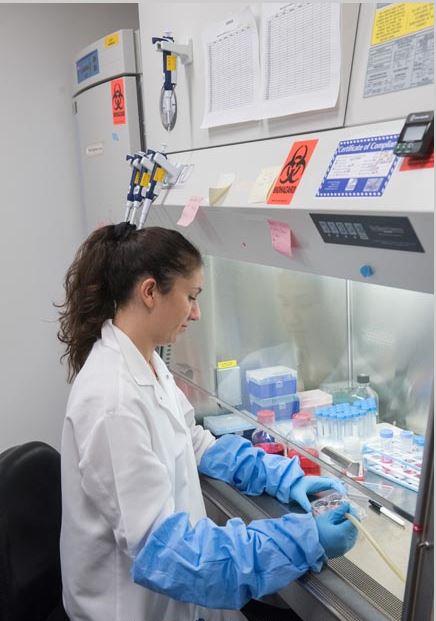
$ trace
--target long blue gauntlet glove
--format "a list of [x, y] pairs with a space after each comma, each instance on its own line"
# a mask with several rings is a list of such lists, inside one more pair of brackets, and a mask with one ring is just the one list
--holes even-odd
[[287, 503], [291, 500], [298, 502], [308, 513], [311, 509], [307, 494], [330, 489], [334, 489], [345, 495], [345, 489], [339, 480], [326, 477], [305, 476], [296, 457], [290, 459], [275, 455], [269, 455], [259, 448], [253, 447], [249, 441], [234, 435], [225, 435], [218, 439], [203, 455], [198, 468], [200, 472], [210, 477], [222, 480], [234, 486], [248, 495], [259, 495], [265, 492], [283, 502]]
[[239, 609], [251, 598], [259, 598], [282, 588], [309, 570], [320, 571], [325, 558], [324, 551], [319, 542], [315, 521], [310, 514], [291, 514], [275, 519], [253, 521], [247, 526], [240, 518], [230, 519], [225, 527], [219, 527], [206, 517], [191, 527], [187, 513], [176, 513], [168, 518], [152, 533], [134, 561], [132, 572], [134, 582], [177, 600], [220, 609]]

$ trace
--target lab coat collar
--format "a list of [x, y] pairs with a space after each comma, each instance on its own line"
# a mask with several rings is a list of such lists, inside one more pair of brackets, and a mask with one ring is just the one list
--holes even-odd
[[[143, 356], [128, 336], [113, 324], [111, 319], [105, 321], [102, 327], [102, 340], [103, 344], [113, 348], [117, 343], [122, 353], [131, 374], [138, 385], [142, 386], [153, 385], [155, 380], [151, 369]], [[155, 361], [155, 357], [153, 352], [153, 364]]]
[[102, 340], [104, 345], [120, 350], [131, 375], [136, 383], [140, 386], [152, 386], [156, 402], [161, 407], [166, 409], [174, 422], [185, 434], [186, 432], [186, 425], [183, 418], [180, 414], [177, 404], [172, 396], [171, 383], [171, 375], [166, 366], [157, 353], [153, 350], [152, 357], [152, 364], [158, 375], [159, 383], [156, 379], [152, 370], [145, 360], [145, 359], [131, 340], [125, 333], [114, 325], [111, 320], [107, 320], [102, 327]]

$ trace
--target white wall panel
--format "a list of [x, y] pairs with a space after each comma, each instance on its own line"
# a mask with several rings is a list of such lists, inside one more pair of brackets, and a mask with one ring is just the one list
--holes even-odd
[[[382, 95], [364, 97], [365, 84], [371, 40], [371, 36], [377, 3], [371, 2], [369, 3], [362, 3], [360, 11], [353, 64], [350, 85], [350, 90], [345, 123], [347, 125], [356, 125], [404, 117], [410, 113], [434, 109], [434, 84], [390, 92]], [[408, 66], [411, 60], [409, 55], [404, 62]], [[433, 51], [429, 49], [429, 55], [433, 59]]]
[[[208, 129], [200, 129], [204, 111], [205, 79], [202, 39], [201, 35], [205, 28], [216, 22], [234, 15], [241, 11], [248, 4], [237, 2], [209, 2], [189, 3], [167, 2], [163, 3], [140, 0], [139, 10], [144, 81], [143, 88], [147, 147], [158, 148], [165, 143], [169, 152], [180, 151], [293, 134], [316, 130], [343, 126], [346, 101], [359, 6], [355, 3], [343, 3], [341, 25], [342, 60], [340, 93], [336, 108], [257, 121], [252, 121]], [[151, 41], [153, 36], [160, 36], [167, 30], [171, 30], [177, 43], [183, 44], [192, 38], [194, 59], [192, 64], [184, 66], [179, 62], [178, 81], [176, 91], [178, 102], [178, 118], [175, 128], [169, 133], [161, 125], [159, 110], [159, 97], [162, 84], [162, 60], [160, 52], [156, 52]], [[260, 3], [251, 3], [250, 7], [259, 25]]]
[[52, 305], [63, 298], [62, 282], [65, 272], [85, 234], [77, 161], [72, 104], [72, 62], [77, 51], [92, 41], [119, 28], [134, 28], [138, 26], [137, 7], [132, 4], [10, 4], [0, 4], [0, 71], [3, 96], [0, 101], [2, 125], [0, 152], [2, 223], [2, 240], [0, 244], [0, 279], [1, 283], [0, 310], [0, 341], [1, 351], [0, 374], [1, 413], [0, 422], [0, 449], [31, 440], [43, 440], [58, 448], [69, 390], [65, 369], [58, 362], [62, 349], [57, 340], [57, 311]]

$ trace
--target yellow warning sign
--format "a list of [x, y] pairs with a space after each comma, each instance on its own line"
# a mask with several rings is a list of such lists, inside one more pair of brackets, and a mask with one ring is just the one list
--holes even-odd
[[104, 47], [106, 48], [111, 47], [115, 45], [118, 45], [119, 41], [119, 34], [120, 33], [116, 32], [106, 36], [104, 39]]
[[229, 360], [225, 361], [221, 361], [217, 363], [217, 368], [219, 369], [223, 369], [235, 367], [237, 366], [237, 361], [235, 360]]
[[434, 3], [416, 3], [396, 3], [375, 11], [374, 21], [371, 40], [371, 45], [376, 45], [402, 37], [434, 26]]

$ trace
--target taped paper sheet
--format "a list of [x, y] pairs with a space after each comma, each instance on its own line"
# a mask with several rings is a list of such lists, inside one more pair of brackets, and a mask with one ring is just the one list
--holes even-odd
[[340, 82], [341, 50], [340, 23], [340, 2], [327, 2], [307, 3], [303, 2], [287, 3], [262, 3], [261, 41], [262, 45], [262, 76], [260, 112], [260, 118], [267, 118], [335, 107], [338, 98]]
[[253, 120], [257, 115], [257, 97], [260, 81], [259, 55], [257, 26], [252, 12], [247, 8], [238, 15], [214, 24], [203, 33], [203, 40], [206, 78], [205, 83], [205, 111], [201, 128], [207, 128], [227, 124]]

